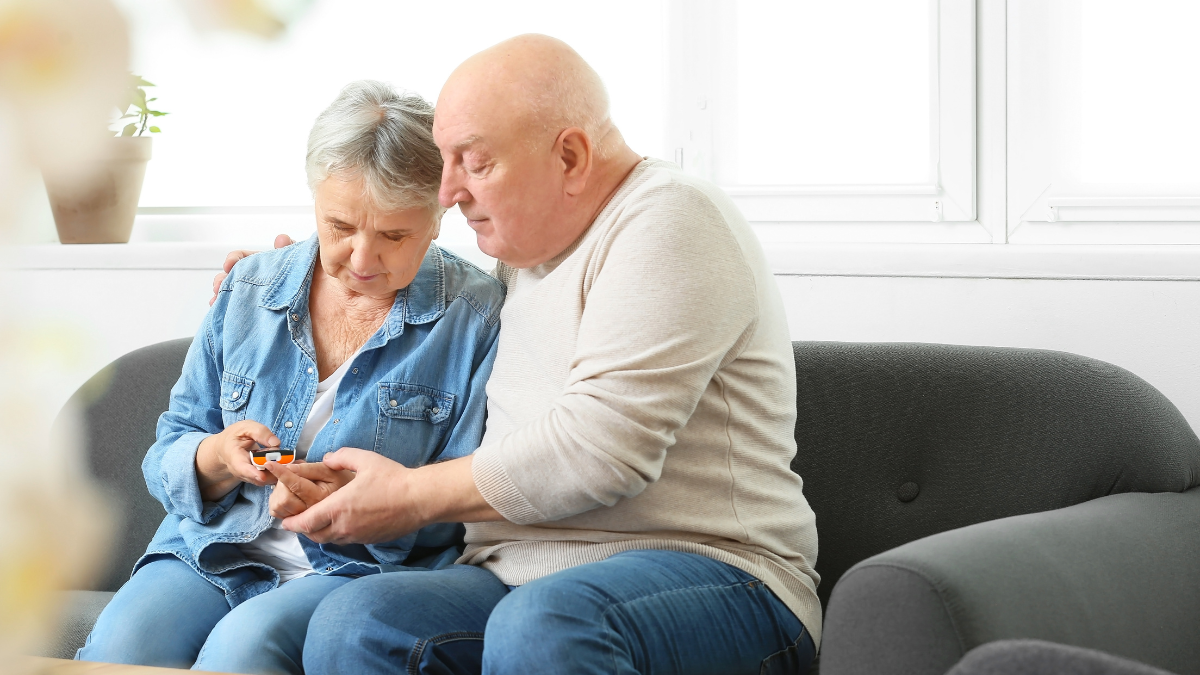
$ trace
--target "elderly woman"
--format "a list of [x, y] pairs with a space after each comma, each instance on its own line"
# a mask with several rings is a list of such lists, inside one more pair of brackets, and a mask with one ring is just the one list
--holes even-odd
[[[242, 260], [233, 269], [194, 340], [142, 468], [150, 491], [168, 513], [132, 576], [100, 616], [78, 659], [242, 672], [301, 672], [301, 653], [311, 613], [324, 596], [356, 577], [409, 568], [439, 569], [457, 558], [462, 525], [437, 525], [388, 543], [369, 545], [322, 545], [283, 529], [271, 514], [294, 510], [296, 497], [253, 462], [251, 452], [264, 449], [311, 463], [344, 446], [369, 449], [412, 467], [469, 454], [479, 445], [485, 414], [485, 385], [494, 358], [503, 288], [496, 280], [435, 245], [443, 212], [436, 201], [442, 162], [432, 137], [433, 108], [418, 96], [400, 95], [380, 82], [351, 83], [318, 118], [309, 137], [306, 172], [314, 194], [317, 234], [307, 241]], [[351, 474], [328, 478], [332, 483], [353, 479]]]

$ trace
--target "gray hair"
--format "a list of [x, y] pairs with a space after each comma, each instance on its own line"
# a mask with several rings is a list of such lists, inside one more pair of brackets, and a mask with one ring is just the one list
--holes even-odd
[[443, 163], [432, 133], [434, 107], [420, 96], [409, 92], [398, 92], [385, 82], [361, 80], [348, 84], [330, 106], [319, 115], [309, 135], [306, 162], [307, 179], [311, 191], [331, 175], [344, 180], [362, 179], [365, 196], [374, 206], [388, 211], [419, 207], [429, 208], [439, 217], [443, 211], [437, 200]]

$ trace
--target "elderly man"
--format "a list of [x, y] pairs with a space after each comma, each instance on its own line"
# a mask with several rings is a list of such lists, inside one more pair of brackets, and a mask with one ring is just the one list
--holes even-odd
[[[359, 543], [393, 539], [433, 522], [466, 522], [466, 549], [456, 566], [438, 571], [382, 574], [359, 578], [327, 596], [313, 616], [303, 655], [307, 672], [672, 673], [804, 672], [813, 656], [821, 627], [814, 516], [789, 465], [795, 451], [794, 364], [782, 302], [755, 235], [729, 199], [713, 185], [631, 151], [609, 118], [607, 96], [598, 75], [565, 43], [530, 34], [507, 41], [469, 58], [447, 80], [436, 107], [434, 135], [444, 161], [440, 198], [442, 206], [460, 205], [483, 251], [501, 261], [495, 273], [508, 287], [497, 356], [488, 386], [488, 417], [482, 446], [471, 456], [411, 470], [373, 453], [348, 448], [324, 457], [324, 465], [278, 469], [281, 481], [308, 508], [282, 524], [318, 542]], [[357, 471], [353, 480], [321, 501], [322, 471]]]

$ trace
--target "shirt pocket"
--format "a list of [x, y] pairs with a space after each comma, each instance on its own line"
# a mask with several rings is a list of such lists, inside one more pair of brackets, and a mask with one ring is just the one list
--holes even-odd
[[246, 418], [247, 412], [247, 407], [254, 384], [253, 380], [225, 371], [222, 375], [219, 405], [222, 411], [223, 425], [227, 427]]
[[420, 466], [431, 460], [441, 445], [445, 435], [449, 433], [449, 422], [455, 399], [454, 395], [434, 388], [408, 383], [387, 382], [378, 384], [378, 418], [375, 451], [407, 466], [414, 467]]

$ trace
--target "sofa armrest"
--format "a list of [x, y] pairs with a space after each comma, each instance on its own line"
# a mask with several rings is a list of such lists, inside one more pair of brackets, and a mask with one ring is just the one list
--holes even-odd
[[1200, 644], [1194, 628], [1200, 624], [1200, 487], [1183, 493], [1131, 493], [1108, 496], [1063, 509], [990, 521], [917, 540], [861, 562], [843, 576], [834, 590], [826, 613], [821, 659], [824, 675], [888, 674], [943, 675], [967, 652], [980, 644], [1003, 639], [1031, 638], [1101, 650], [1184, 675], [1200, 674]]

